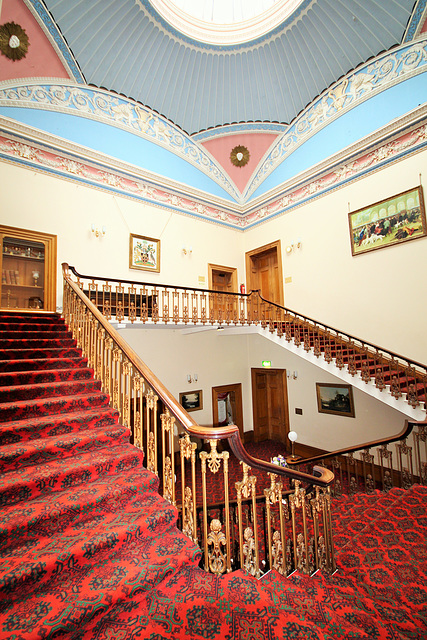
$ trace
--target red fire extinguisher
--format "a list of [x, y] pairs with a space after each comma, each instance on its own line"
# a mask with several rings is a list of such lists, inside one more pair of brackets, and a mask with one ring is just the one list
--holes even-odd
[[241, 284], [240, 287], [240, 292], [241, 294], [245, 294], [245, 284]]

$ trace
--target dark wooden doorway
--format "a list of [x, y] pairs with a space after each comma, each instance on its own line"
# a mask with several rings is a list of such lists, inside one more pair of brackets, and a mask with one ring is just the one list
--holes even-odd
[[229, 424], [234, 424], [239, 427], [241, 439], [243, 440], [243, 420], [242, 397], [242, 387], [240, 382], [235, 384], [223, 385], [212, 388], [213, 426], [223, 426]]
[[270, 439], [282, 442], [288, 446], [289, 418], [288, 403], [286, 370], [282, 369], [255, 368], [251, 370], [252, 380], [253, 417], [254, 429], [254, 440], [257, 442]]
[[[209, 289], [220, 292], [233, 293], [237, 293], [237, 269], [235, 268], [211, 264], [208, 264]], [[234, 317], [236, 310], [236, 302], [233, 296], [211, 294], [210, 299], [210, 312], [218, 319], [224, 320], [228, 319], [230, 320]]]
[[284, 304], [281, 248], [280, 240], [258, 248], [246, 253], [246, 276], [248, 291], [255, 290], [259, 290], [262, 297], [268, 300], [282, 305]]

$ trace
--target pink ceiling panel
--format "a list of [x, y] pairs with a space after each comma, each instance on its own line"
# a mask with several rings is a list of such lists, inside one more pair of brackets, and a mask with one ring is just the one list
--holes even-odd
[[0, 81], [23, 78], [66, 78], [70, 77], [43, 31], [31, 13], [22, 0], [3, 0], [1, 4], [0, 24], [14, 22], [24, 29], [29, 39], [28, 55], [20, 60], [12, 61], [0, 52]]
[[[203, 142], [203, 145], [206, 149], [217, 161], [227, 173], [233, 181], [241, 193], [243, 192], [260, 161], [277, 138], [278, 134], [264, 133], [243, 133], [224, 136]], [[249, 161], [244, 167], [237, 167], [233, 165], [230, 159], [230, 154], [235, 146], [244, 146], [249, 150], [250, 156]]]

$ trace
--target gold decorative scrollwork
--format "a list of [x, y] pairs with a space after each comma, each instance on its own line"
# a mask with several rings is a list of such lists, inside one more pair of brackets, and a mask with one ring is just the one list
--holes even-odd
[[171, 459], [168, 455], [165, 459], [164, 475], [163, 482], [163, 497], [171, 502], [173, 501], [173, 483], [172, 468]]
[[248, 574], [255, 576], [257, 571], [256, 558], [256, 551], [254, 535], [252, 527], [246, 527], [244, 531], [244, 542], [243, 546], [244, 564], [244, 568]]
[[210, 532], [207, 537], [207, 545], [211, 548], [208, 554], [208, 563], [210, 571], [218, 576], [226, 572], [226, 554], [221, 551], [221, 546], [226, 547], [226, 537], [222, 530], [222, 523], [217, 519], [213, 519], [210, 524]]
[[156, 467], [155, 463], [156, 457], [155, 452], [155, 438], [153, 432], [150, 432], [148, 437], [147, 450], [147, 469], [152, 472], [156, 474]]
[[193, 499], [192, 492], [191, 488], [187, 486], [184, 493], [184, 508], [183, 529], [183, 533], [191, 539], [193, 538], [193, 529], [194, 525], [193, 514]]

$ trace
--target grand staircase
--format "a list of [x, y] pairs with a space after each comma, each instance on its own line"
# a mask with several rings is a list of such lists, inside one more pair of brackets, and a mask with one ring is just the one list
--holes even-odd
[[397, 489], [335, 500], [333, 509], [338, 571], [332, 576], [294, 574], [288, 579], [271, 570], [259, 581], [240, 571], [217, 577], [199, 568], [201, 550], [176, 527], [178, 511], [158, 494], [158, 478], [144, 467], [143, 454], [129, 442], [129, 431], [119, 424], [117, 415], [59, 315], [40, 312], [4, 312], [0, 314], [0, 503], [0, 639], [19, 640], [63, 637], [73, 639], [165, 640], [170, 638], [262, 640], [284, 638], [317, 640], [343, 638], [421, 639], [427, 637], [426, 488], [416, 485], [407, 491]]

